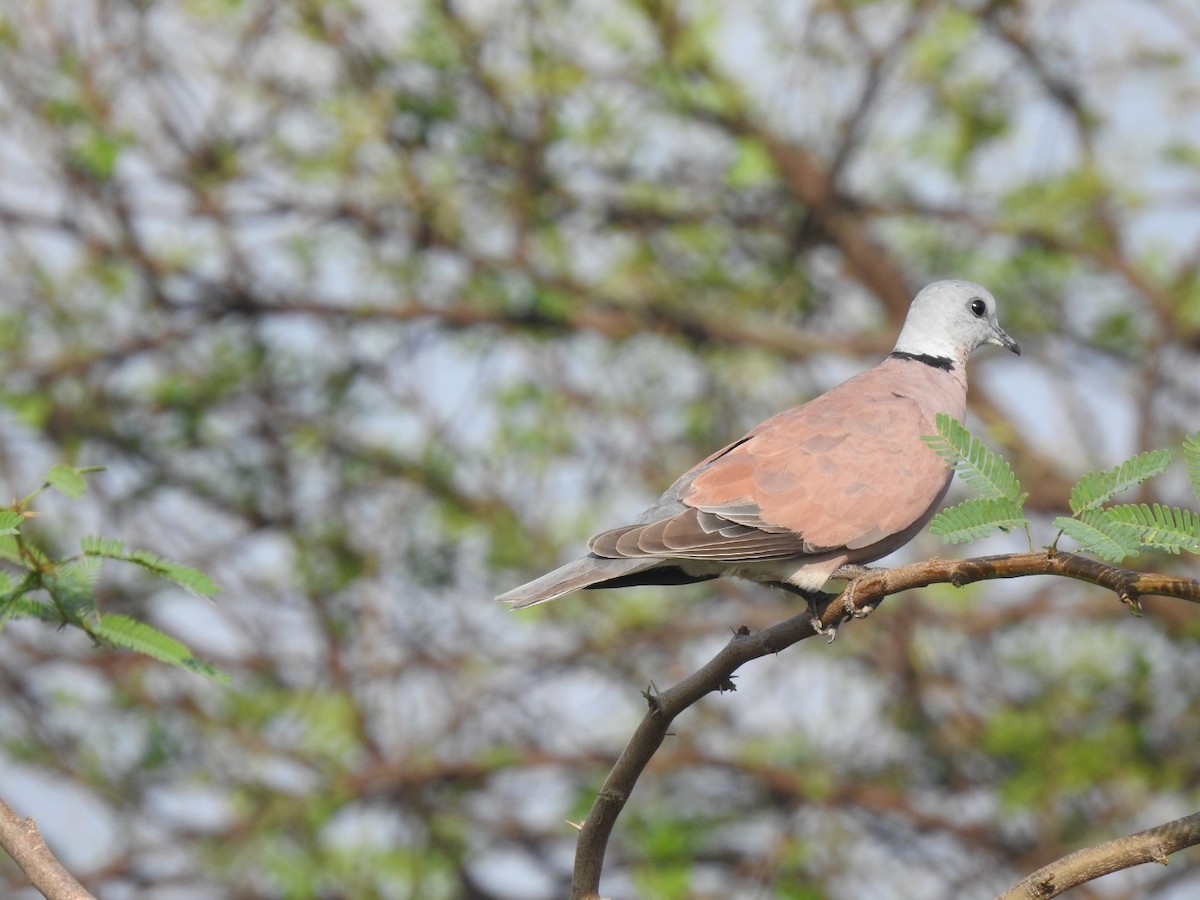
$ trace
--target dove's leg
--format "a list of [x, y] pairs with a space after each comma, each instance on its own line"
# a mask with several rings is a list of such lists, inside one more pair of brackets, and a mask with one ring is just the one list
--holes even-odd
[[857, 565], [844, 565], [834, 572], [833, 578], [840, 580], [844, 579], [847, 583], [843, 593], [843, 607], [847, 612], [847, 618], [867, 618], [875, 609], [875, 605], [865, 605], [860, 609], [854, 606], [855, 591], [858, 581], [878, 570], [870, 567]]
[[769, 585], [799, 596], [805, 600], [808, 608], [810, 625], [817, 634], [828, 637], [829, 643], [835, 639], [837, 631], [837, 625], [827, 627], [821, 624], [820, 613], [836, 595], [830, 594], [819, 590], [815, 591], [808, 591], [788, 582], [770, 582]]

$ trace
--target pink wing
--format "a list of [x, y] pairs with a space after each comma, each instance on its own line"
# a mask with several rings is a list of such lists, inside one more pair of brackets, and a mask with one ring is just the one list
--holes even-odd
[[839, 549], [859, 550], [897, 535], [930, 515], [953, 473], [920, 438], [935, 431], [932, 415], [915, 399], [889, 387], [887, 379], [858, 377], [807, 404], [779, 414], [693, 468], [673, 487], [685, 509], [660, 520], [619, 528], [594, 537], [589, 548], [598, 555], [612, 557], [656, 557], [736, 562], [787, 558]]

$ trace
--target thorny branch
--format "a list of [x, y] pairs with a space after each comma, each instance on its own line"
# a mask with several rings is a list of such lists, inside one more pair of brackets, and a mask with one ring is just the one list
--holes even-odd
[[18, 864], [33, 886], [48, 900], [95, 900], [94, 896], [90, 893], [65, 869], [46, 844], [32, 818], [23, 818], [0, 799], [0, 847]]
[[1167, 865], [1167, 856], [1177, 851], [1200, 843], [1200, 812], [1131, 835], [1118, 838], [1070, 854], [1036, 871], [999, 896], [996, 900], [1047, 900], [1083, 883], [1113, 872], [1151, 862]]
[[[570, 900], [597, 900], [601, 873], [609, 836], [640, 775], [660, 747], [674, 719], [706, 695], [730, 689], [733, 673], [747, 662], [780, 651], [818, 633], [835, 633], [838, 626], [849, 618], [865, 616], [889, 595], [939, 582], [961, 586], [979, 581], [1035, 575], [1054, 575], [1085, 581], [1112, 591], [1123, 602], [1138, 610], [1140, 597], [1148, 595], [1172, 597], [1200, 604], [1200, 580], [1129, 570], [1068, 552], [1041, 551], [957, 560], [932, 560], [889, 569], [847, 570], [841, 573], [852, 578], [841, 595], [823, 595], [815, 611], [802, 613], [755, 633], [744, 627], [706, 665], [664, 692], [647, 692], [649, 708], [604, 783], [579, 832]], [[1121, 868], [1147, 861], [1120, 847]], [[1174, 849], [1200, 842], [1200, 827], [1191, 830], [1192, 839]], [[1005, 897], [1050, 896], [1054, 894], [1010, 894]], [[1097, 868], [1091, 878], [1116, 870]]]

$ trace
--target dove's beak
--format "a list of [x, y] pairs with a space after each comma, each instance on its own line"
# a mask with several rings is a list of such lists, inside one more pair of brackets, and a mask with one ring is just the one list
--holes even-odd
[[994, 328], [992, 336], [987, 339], [987, 343], [995, 345], [1006, 349], [1018, 355], [1022, 354], [1018, 343], [1001, 328], [997, 324]]

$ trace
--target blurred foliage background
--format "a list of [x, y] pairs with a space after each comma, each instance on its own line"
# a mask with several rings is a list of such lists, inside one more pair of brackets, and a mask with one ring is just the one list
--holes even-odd
[[[21, 497], [52, 464], [107, 466], [81, 504], [46, 502], [32, 528], [52, 547], [98, 532], [211, 573], [224, 588], [215, 604], [145, 579], [110, 576], [99, 587], [105, 611], [147, 618], [232, 675], [226, 686], [32, 622], [9, 622], [0, 636], [0, 795], [39, 823], [62, 860], [102, 898], [556, 898], [566, 894], [577, 821], [644, 708], [641, 689], [686, 675], [740, 625], [761, 626], [790, 614], [793, 601], [737, 583], [585, 594], [515, 616], [490, 598], [580, 550], [587, 536], [636, 512], [680, 471], [770, 413], [815, 395], [888, 351], [913, 290], [940, 275], [983, 281], [1025, 357], [981, 354], [973, 369], [971, 426], [1014, 461], [1045, 541], [1078, 473], [1170, 444], [1200, 423], [1200, 14], [1189, 0], [778, 0], [670, 2], [647, 0], [278, 0], [35, 0], [0, 6], [0, 485]], [[1184, 603], [1150, 600], [1137, 620], [1104, 591], [1045, 579], [895, 597], [828, 647], [811, 642], [745, 669], [737, 693], [711, 697], [682, 718], [617, 826], [604, 891], [613, 898], [985, 898], [1066, 851], [1195, 810], [1200, 792], [1200, 626]], [[1116, 875], [1077, 896], [1172, 898], [1200, 891], [1200, 859], [1190, 850], [1165, 867]], [[1187, 483], [1177, 471], [1141, 498], [1188, 505]], [[8, 895], [29, 897], [13, 864], [2, 863]], [[952, 552], [925, 535], [904, 558]], [[1185, 562], [1142, 556], [1135, 565], [1169, 572]], [[1024, 549], [1014, 536], [969, 551]]]

